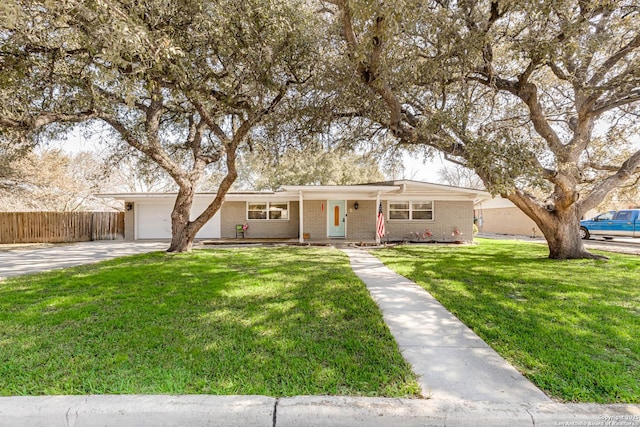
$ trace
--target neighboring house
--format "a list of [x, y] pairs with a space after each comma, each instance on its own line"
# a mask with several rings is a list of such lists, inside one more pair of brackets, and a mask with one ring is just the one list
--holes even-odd
[[486, 199], [476, 203], [475, 212], [478, 227], [480, 232], [503, 234], [533, 236], [542, 237], [542, 234], [534, 221], [526, 215], [509, 200], [498, 196], [492, 199]]
[[[281, 190], [273, 192], [229, 192], [220, 210], [200, 231], [196, 237], [202, 239], [235, 238], [237, 225], [247, 225], [246, 238], [269, 238], [296, 239], [300, 242], [339, 239], [360, 242], [371, 242], [379, 240], [376, 231], [379, 206], [382, 205], [386, 233], [382, 241], [410, 239], [415, 233], [422, 233], [427, 229], [431, 231], [433, 240], [442, 241], [473, 240], [473, 226], [474, 204], [491, 196], [486, 192], [437, 184], [403, 180], [368, 184], [336, 186], [283, 186]], [[129, 240], [171, 238], [171, 223], [170, 216], [176, 197], [176, 193], [123, 193], [119, 194], [103, 194], [99, 196], [125, 201], [125, 239]], [[212, 193], [198, 193], [195, 197], [192, 218], [200, 214], [216, 195]], [[454, 230], [458, 230], [459, 234], [454, 235]]]
[[[476, 223], [480, 232], [514, 235], [523, 235], [528, 236], [543, 237], [542, 233], [533, 220], [526, 215], [509, 200], [498, 196], [497, 197], [480, 200], [475, 204], [475, 213]], [[596, 208], [586, 213], [582, 219], [590, 219], [600, 213], [605, 212], [610, 209], [600, 208]], [[618, 210], [623, 209], [631, 209], [635, 206], [622, 204], [614, 204], [614, 209]]]

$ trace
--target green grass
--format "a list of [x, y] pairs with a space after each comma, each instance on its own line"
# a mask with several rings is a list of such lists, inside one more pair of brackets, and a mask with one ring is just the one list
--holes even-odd
[[338, 250], [298, 248], [204, 250], [186, 254], [155, 253], [118, 259], [93, 265], [0, 281], [0, 395], [85, 394], [252, 394], [284, 396], [312, 394], [416, 397], [420, 388], [365, 288], [350, 269], [347, 257]]
[[386, 265], [421, 285], [511, 363], [550, 396], [566, 401], [612, 403], [640, 403], [640, 257], [607, 253], [610, 261], [590, 260], [556, 261], [548, 259], [547, 246], [532, 243], [478, 239], [480, 245], [466, 246], [402, 246], [374, 252]]

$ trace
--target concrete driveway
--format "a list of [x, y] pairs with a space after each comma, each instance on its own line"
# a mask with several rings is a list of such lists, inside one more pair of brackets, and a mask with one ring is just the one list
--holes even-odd
[[166, 250], [169, 246], [169, 241], [95, 241], [91, 242], [85, 242], [39, 246], [38, 245], [21, 247], [17, 246], [7, 250], [0, 250], [0, 280], [12, 276], [22, 275], [98, 262], [104, 260], [124, 256], [149, 252]]

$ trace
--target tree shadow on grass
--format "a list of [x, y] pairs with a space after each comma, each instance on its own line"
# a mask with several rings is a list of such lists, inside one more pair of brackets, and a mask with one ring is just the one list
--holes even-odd
[[132, 257], [6, 282], [0, 295], [0, 323], [4, 328], [0, 336], [0, 379], [0, 394], [175, 393], [294, 395], [298, 394], [417, 395], [419, 389], [409, 367], [402, 358], [375, 305], [349, 267], [348, 260], [341, 252], [300, 248], [262, 249], [198, 251], [187, 255], [158, 253]]
[[487, 248], [474, 246], [449, 249], [405, 247], [376, 252], [387, 265], [424, 287], [446, 307], [544, 390], [557, 398], [580, 401], [638, 403], [640, 399], [640, 324], [640, 290], [634, 285], [640, 270], [640, 259], [616, 256], [607, 262], [592, 260], [556, 261], [546, 258], [545, 248], [534, 245], [495, 243]]

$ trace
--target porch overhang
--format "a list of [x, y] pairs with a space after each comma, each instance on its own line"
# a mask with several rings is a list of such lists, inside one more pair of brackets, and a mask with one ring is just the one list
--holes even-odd
[[379, 193], [385, 194], [397, 192], [403, 187], [399, 186], [391, 186], [387, 185], [383, 186], [365, 185], [348, 185], [344, 186], [283, 186], [282, 191], [275, 194], [285, 194], [289, 193], [293, 195], [297, 198], [301, 194], [304, 200], [375, 200]]

